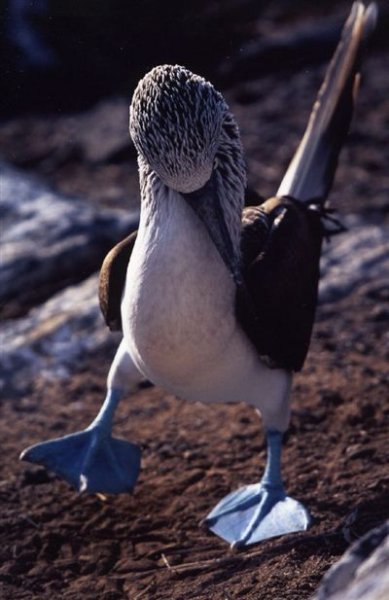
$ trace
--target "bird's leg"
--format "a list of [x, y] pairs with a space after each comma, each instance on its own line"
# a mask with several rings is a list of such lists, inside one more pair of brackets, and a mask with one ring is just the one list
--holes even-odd
[[32, 446], [22, 452], [20, 459], [44, 465], [48, 470], [53, 471], [72, 485], [82, 492], [95, 493], [118, 493], [131, 491], [135, 485], [140, 469], [140, 447], [124, 440], [113, 438], [111, 434], [113, 417], [117, 406], [123, 393], [121, 385], [124, 372], [131, 380], [132, 384], [141, 378], [121, 343], [112, 365], [108, 379], [108, 386], [106, 398], [98, 414], [89, 427], [82, 431]]
[[268, 429], [267, 434], [267, 447], [268, 453], [266, 467], [261, 481], [257, 484], [245, 486], [231, 493], [221, 500], [206, 518], [205, 523], [210, 530], [230, 543], [232, 547], [246, 546], [275, 536], [308, 529], [310, 521], [309, 514], [302, 504], [286, 495], [281, 476], [281, 463], [282, 433], [276, 430]]

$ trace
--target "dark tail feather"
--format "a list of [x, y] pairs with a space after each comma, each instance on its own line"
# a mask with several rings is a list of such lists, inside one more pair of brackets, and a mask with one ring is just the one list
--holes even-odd
[[313, 108], [305, 133], [283, 179], [277, 194], [279, 196], [291, 196], [303, 202], [320, 199], [324, 203], [332, 185], [338, 161], [339, 154], [348, 132], [358, 89], [360, 58], [362, 48], [366, 40], [374, 30], [377, 16], [376, 4], [371, 4], [366, 8], [362, 2], [356, 1], [353, 5], [342, 32], [341, 38], [329, 67]]

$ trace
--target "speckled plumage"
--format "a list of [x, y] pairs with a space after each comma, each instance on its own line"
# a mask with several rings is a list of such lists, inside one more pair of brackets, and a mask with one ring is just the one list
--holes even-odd
[[207, 82], [181, 66], [162, 65], [151, 70], [139, 83], [134, 93], [130, 109], [130, 134], [140, 155], [146, 157], [151, 168], [156, 171], [166, 184], [179, 191], [189, 192], [202, 186], [209, 177], [218, 145], [218, 141], [224, 118], [228, 108], [222, 96]]
[[156, 179], [176, 191], [187, 193], [201, 188], [214, 172], [223, 202], [226, 220], [232, 236], [235, 249], [239, 254], [241, 220], [246, 182], [246, 171], [242, 145], [237, 124], [221, 94], [207, 81], [180, 66], [163, 65], [154, 68], [140, 81], [134, 93], [130, 109], [130, 133], [139, 154], [139, 166], [142, 203], [147, 203], [150, 196], [147, 189], [151, 180], [157, 185]]

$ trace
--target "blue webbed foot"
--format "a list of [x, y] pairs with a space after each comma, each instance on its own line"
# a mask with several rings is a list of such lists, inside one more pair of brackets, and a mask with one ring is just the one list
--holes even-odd
[[260, 483], [245, 486], [229, 494], [217, 504], [205, 519], [204, 524], [214, 533], [228, 542], [233, 547], [241, 547], [253, 544], [272, 537], [299, 531], [304, 531], [309, 527], [310, 521], [309, 513], [302, 504], [286, 495], [281, 477], [281, 460], [282, 433], [275, 430], [267, 430], [267, 436], [268, 458], [264, 474]]
[[247, 546], [269, 538], [289, 533], [306, 530], [310, 522], [309, 514], [302, 504], [286, 495], [282, 486], [272, 487], [261, 483], [245, 486], [229, 494], [217, 504], [205, 519], [205, 525], [214, 533], [228, 542], [233, 547]]
[[20, 458], [33, 463], [41, 464], [49, 470], [54, 472], [80, 491], [91, 493], [110, 493], [114, 494], [131, 491], [134, 487], [140, 471], [140, 460], [141, 452], [139, 447], [129, 442], [108, 436], [100, 437], [99, 432], [95, 427], [83, 431], [32, 446], [23, 451]]
[[107, 397], [98, 415], [91, 425], [83, 431], [31, 446], [23, 451], [20, 458], [33, 463], [41, 464], [49, 470], [54, 472], [80, 491], [91, 493], [110, 493], [115, 494], [131, 491], [134, 487], [138, 477], [140, 469], [141, 450], [138, 446], [124, 440], [116, 439], [111, 436], [112, 418], [120, 396], [117, 390], [109, 390]]

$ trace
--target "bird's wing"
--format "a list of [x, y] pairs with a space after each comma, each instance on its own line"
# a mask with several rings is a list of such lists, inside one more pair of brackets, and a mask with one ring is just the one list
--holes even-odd
[[125, 283], [127, 268], [137, 235], [136, 230], [114, 247], [107, 255], [104, 260], [100, 271], [99, 284], [99, 301], [102, 314], [107, 325], [112, 331], [120, 331], [122, 327], [121, 320], [121, 301]]
[[324, 229], [320, 219], [325, 211], [323, 206], [332, 185], [339, 154], [348, 132], [356, 96], [361, 50], [365, 41], [374, 29], [377, 13], [376, 5], [372, 4], [367, 8], [360, 2], [355, 2], [343, 30], [342, 35], [313, 108], [306, 131], [279, 188], [277, 196], [254, 209], [245, 209], [242, 222], [242, 248], [243, 284], [238, 288], [236, 305], [238, 319], [259, 353], [271, 366], [299, 370], [302, 366], [308, 350], [317, 299], [321, 245]]
[[331, 188], [337, 166], [339, 154], [348, 132], [359, 87], [360, 78], [359, 73], [362, 51], [366, 42], [374, 30], [377, 18], [377, 6], [373, 3], [366, 8], [362, 2], [353, 2], [350, 14], [344, 26], [340, 40], [326, 72], [325, 77], [312, 110], [306, 130], [277, 192], [277, 196], [291, 196], [305, 203], [314, 200], [324, 202]]
[[239, 322], [262, 358], [269, 366], [294, 370], [301, 369], [308, 350], [315, 312], [319, 274], [319, 262], [322, 238], [322, 226], [319, 214], [290, 199], [272, 198], [256, 209], [245, 209], [243, 214], [242, 245], [242, 266], [244, 283], [237, 291], [236, 311]]

